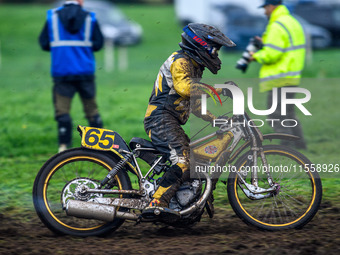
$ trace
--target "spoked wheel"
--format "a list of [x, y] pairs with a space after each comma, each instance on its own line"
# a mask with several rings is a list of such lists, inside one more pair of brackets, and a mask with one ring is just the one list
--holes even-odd
[[[318, 210], [322, 196], [322, 186], [320, 178], [317, 172], [313, 171], [309, 168], [311, 163], [304, 155], [285, 146], [273, 145], [268, 145], [263, 147], [265, 156], [269, 166], [270, 173], [276, 186], [275, 191], [260, 194], [255, 196], [250, 196], [236, 172], [240, 172], [247, 183], [251, 184], [251, 175], [250, 171], [252, 164], [249, 160], [250, 152], [243, 155], [239, 159], [235, 164], [235, 171], [231, 172], [228, 181], [228, 195], [230, 203], [235, 212], [244, 222], [265, 230], [278, 230], [296, 228], [301, 228], [311, 220]], [[257, 163], [258, 181], [258, 187], [265, 189], [270, 188], [267, 178], [267, 174], [263, 172], [263, 166], [260, 156]]]
[[[85, 236], [104, 235], [117, 229], [125, 220], [120, 219], [116, 219], [111, 222], [104, 222], [99, 220], [78, 218], [66, 215], [65, 206], [68, 200], [94, 201], [103, 195], [99, 194], [90, 194], [81, 192], [81, 188], [98, 188], [100, 182], [114, 166], [115, 162], [110, 158], [102, 153], [82, 148], [69, 150], [57, 155], [46, 162], [36, 177], [33, 189], [33, 202], [38, 215], [44, 224], [54, 232], [58, 234], [66, 234], [80, 236]], [[131, 189], [131, 184], [128, 176], [125, 171], [120, 171], [117, 175], [112, 183], [112, 189], [117, 189], [122, 190], [127, 189]], [[106, 196], [114, 197], [114, 195], [104, 195]]]

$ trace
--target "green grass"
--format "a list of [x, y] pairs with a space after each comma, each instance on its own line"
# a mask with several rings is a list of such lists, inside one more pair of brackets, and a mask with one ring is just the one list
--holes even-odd
[[[0, 5], [0, 38], [2, 58], [0, 70], [0, 181], [0, 211], [17, 212], [20, 206], [32, 210], [31, 197], [31, 190], [35, 176], [41, 166], [57, 149], [56, 124], [54, 120], [51, 95], [52, 83], [49, 72], [50, 53], [41, 51], [37, 39], [45, 20], [45, 14], [49, 6], [37, 5]], [[97, 88], [99, 108], [106, 128], [117, 131], [128, 141], [135, 136], [146, 138], [143, 126], [143, 119], [155, 78], [161, 65], [168, 56], [179, 47], [181, 28], [176, 21], [173, 6], [121, 5], [122, 9], [129, 17], [142, 25], [144, 31], [142, 44], [128, 48], [129, 69], [125, 71], [106, 72], [104, 64], [104, 51], [97, 53]], [[299, 116], [302, 123], [309, 148], [305, 153], [313, 162], [338, 164], [340, 143], [339, 114], [338, 94], [340, 94], [339, 77], [338, 73], [340, 53], [338, 49], [313, 52], [313, 61], [308, 63], [304, 72], [304, 77], [311, 77], [302, 85], [312, 92], [312, 101], [306, 105], [314, 116], [310, 117]], [[257, 92], [257, 74], [260, 66], [252, 63], [248, 71], [244, 76], [234, 68], [236, 61], [241, 57], [241, 52], [222, 52], [223, 67], [216, 78], [207, 71], [203, 81], [213, 84], [231, 80], [237, 80], [244, 92], [249, 85], [255, 88], [255, 107], [265, 108], [265, 95]], [[73, 125], [87, 125], [79, 98], [74, 99], [72, 109]], [[325, 198], [335, 200], [339, 191], [339, 179], [328, 179], [324, 181]], [[227, 197], [222, 184], [218, 184], [217, 204], [227, 203]], [[72, 146], [77, 147], [81, 144], [79, 136], [74, 130]], [[262, 130], [265, 134], [272, 131], [267, 125]]]

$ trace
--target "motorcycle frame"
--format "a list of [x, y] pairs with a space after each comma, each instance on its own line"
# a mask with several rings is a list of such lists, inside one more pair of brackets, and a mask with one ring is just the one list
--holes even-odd
[[[116, 165], [117, 169], [114, 167], [106, 178], [111, 179], [128, 163], [126, 167], [132, 167], [128, 160], [132, 159], [134, 166], [131, 172], [137, 175], [139, 182], [139, 190], [121, 190], [101, 189], [100, 185], [98, 189], [90, 189], [85, 186], [81, 187], [83, 193], [117, 194], [122, 195], [124, 194], [140, 196], [140, 198], [96, 198], [97, 201], [90, 202], [76, 201], [67, 204], [65, 208], [68, 214], [78, 217], [94, 217], [88, 214], [88, 209], [94, 207], [97, 213], [96, 219], [109, 220], [115, 217], [124, 219], [140, 221], [142, 219], [137, 214], [129, 212], [122, 212], [115, 209], [119, 207], [123, 207], [132, 209], [143, 210], [151, 199], [152, 192], [156, 190], [155, 182], [149, 182], [156, 173], [152, 172], [155, 168], [162, 160], [165, 155], [160, 155], [144, 176], [137, 161], [140, 151], [152, 151], [157, 152], [157, 150], [152, 148], [143, 148], [137, 144], [136, 148], [131, 151], [121, 149], [113, 153], [121, 159]], [[268, 165], [263, 151], [262, 142], [266, 139], [279, 139], [294, 140], [299, 138], [293, 136], [281, 134], [273, 134], [265, 136], [255, 127], [247, 125], [243, 126], [238, 124], [235, 125], [225, 124], [220, 126], [219, 130], [211, 134], [190, 143], [190, 147], [198, 146], [215, 136], [220, 136], [228, 132], [233, 133], [233, 140], [230, 146], [220, 153], [216, 160], [209, 162], [216, 164], [221, 157], [224, 164], [231, 163], [246, 149], [250, 147], [251, 154], [247, 157], [251, 160], [253, 165], [257, 165], [258, 153], [263, 164]], [[271, 193], [277, 189], [277, 184], [273, 181], [268, 171], [267, 178], [271, 188], [265, 189], [258, 186], [258, 179], [256, 171], [251, 171], [251, 183], [247, 183], [244, 179], [241, 173], [237, 172], [240, 187], [247, 196], [251, 199], [262, 199], [271, 195]], [[198, 200], [192, 203], [189, 207], [178, 212], [180, 216], [186, 216], [191, 214], [198, 210], [203, 210], [206, 202], [213, 190], [213, 186], [212, 176], [203, 172], [202, 174], [205, 181], [205, 187]], [[237, 120], [245, 120], [247, 124], [250, 119], [246, 112], [244, 115], [234, 116], [230, 119]], [[111, 212], [108, 215], [102, 207], [108, 208], [116, 213], [112, 216]], [[242, 138], [247, 142], [241, 146], [235, 151]], [[214, 178], [219, 179], [221, 173]], [[98, 210], [98, 203], [102, 205]], [[163, 171], [160, 171], [156, 174], [158, 175]], [[151, 172], [155, 174], [150, 177]], [[110, 177], [110, 173], [115, 173], [111, 176]], [[244, 189], [241, 184], [245, 185]]]
[[[285, 140], [297, 140], [299, 137], [283, 134], [274, 134], [264, 135], [255, 127], [247, 125], [241, 125], [240, 122], [244, 120], [247, 124], [251, 120], [247, 113], [243, 115], [234, 116], [228, 120], [233, 120], [233, 124], [225, 124], [220, 126], [219, 130], [202, 138], [196, 140], [189, 145], [192, 148], [216, 136], [229, 132], [233, 133], [233, 140], [230, 146], [225, 150], [229, 155], [225, 162], [230, 164], [236, 160], [243, 151], [249, 147], [253, 154], [248, 156], [248, 160], [252, 161], [252, 165], [256, 166], [259, 153], [262, 162], [264, 166], [268, 166], [266, 158], [263, 152], [262, 143], [265, 139], [270, 140], [276, 139]], [[137, 176], [139, 183], [139, 190], [122, 190], [100, 189], [89, 189], [86, 191], [90, 193], [113, 194], [124, 194], [137, 195], [146, 198], [150, 191], [155, 191], [156, 189], [155, 184], [149, 181], [148, 178], [154, 169], [165, 156], [161, 155], [149, 169], [144, 176], [137, 161], [139, 151], [157, 151], [152, 148], [146, 148], [138, 147], [131, 151], [123, 150], [119, 150], [122, 160], [126, 158], [122, 155], [132, 155], [132, 160], [135, 166], [134, 172]], [[241, 183], [245, 185], [250, 192], [256, 195], [258, 194], [265, 193], [275, 190], [275, 184], [269, 172], [265, 171], [267, 175], [268, 182], [271, 187], [270, 189], [263, 189], [258, 186], [258, 177], [256, 171], [251, 171], [251, 184], [247, 183], [243, 178], [242, 174], [238, 172], [237, 173]], [[241, 146], [235, 151], [235, 149], [243, 138], [247, 142]], [[204, 178], [212, 180], [209, 175], [208, 175]], [[216, 164], [217, 160], [210, 162]], [[220, 175], [214, 177], [218, 179]]]

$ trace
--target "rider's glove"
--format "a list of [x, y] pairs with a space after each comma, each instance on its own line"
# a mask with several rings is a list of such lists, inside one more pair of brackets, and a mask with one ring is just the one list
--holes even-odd
[[232, 100], [233, 98], [232, 94], [229, 89], [223, 88], [222, 91], [222, 95], [228, 97], [230, 97]]
[[[233, 99], [233, 96], [230, 90], [225, 88], [223, 88], [222, 91], [222, 95], [224, 96], [231, 97], [229, 98]], [[236, 83], [235, 85], [235, 83], [231, 81], [228, 81], [223, 84], [225, 84], [232, 85], [238, 87]]]

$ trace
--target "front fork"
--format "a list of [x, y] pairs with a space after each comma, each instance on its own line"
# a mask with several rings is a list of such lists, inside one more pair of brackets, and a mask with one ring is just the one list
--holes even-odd
[[[275, 184], [270, 174], [268, 163], [267, 161], [263, 150], [262, 141], [261, 139], [257, 139], [252, 129], [248, 126], [245, 127], [246, 131], [249, 135], [251, 139], [252, 143], [251, 152], [252, 150], [252, 155], [248, 155], [248, 161], [253, 161], [248, 164], [248, 165], [255, 166], [251, 168], [251, 184], [258, 188], [258, 170], [259, 170], [257, 162], [258, 158], [258, 154], [260, 154], [260, 156], [262, 163], [263, 168], [261, 170], [265, 172], [267, 176], [268, 183], [272, 188]], [[244, 119], [248, 119], [248, 114], [244, 114]]]
[[[246, 166], [250, 166], [251, 172], [251, 183], [246, 183], [245, 178], [248, 172], [242, 173], [242, 171], [238, 171], [237, 174], [239, 178], [240, 184], [243, 184], [246, 188], [242, 187], [242, 185], [239, 185], [247, 197], [254, 200], [257, 200], [269, 197], [277, 191], [279, 187], [279, 184], [275, 183], [272, 178], [270, 174], [267, 161], [263, 151], [263, 147], [253, 147], [252, 149], [253, 153], [248, 156], [247, 162]], [[260, 156], [263, 166], [262, 172], [263, 171], [266, 173], [268, 182], [271, 187], [266, 189], [258, 186], [258, 171], [259, 170], [257, 165], [258, 153], [260, 153]]]
[[258, 157], [258, 153], [260, 157], [262, 162], [262, 167], [261, 171], [265, 172], [267, 176], [267, 180], [270, 186], [272, 187], [274, 184], [274, 182], [272, 177], [270, 174], [268, 163], [264, 153], [263, 150], [262, 146], [260, 147], [254, 147], [252, 148], [253, 154], [248, 156], [248, 162], [249, 160], [251, 164], [247, 164], [252, 166], [251, 169], [251, 183], [256, 187], [258, 187], [258, 171], [260, 170], [257, 165]]
[[[241, 181], [253, 195], [257, 196], [257, 194], [265, 193], [270, 192], [277, 190], [278, 183], [276, 184], [270, 174], [268, 163], [263, 150], [262, 143], [258, 138], [257, 140], [254, 133], [248, 125], [245, 130], [249, 135], [252, 141], [251, 154], [249, 154], [247, 161], [247, 165], [250, 166], [251, 174], [251, 184], [247, 183], [243, 178], [247, 175], [242, 176], [242, 172], [238, 171], [237, 173]], [[268, 182], [271, 187], [268, 189], [264, 189], [258, 186], [258, 169], [259, 171], [257, 160], [258, 162], [258, 156], [260, 156], [262, 162], [262, 166], [263, 166], [261, 170], [266, 173]], [[244, 116], [246, 120], [248, 116]]]

